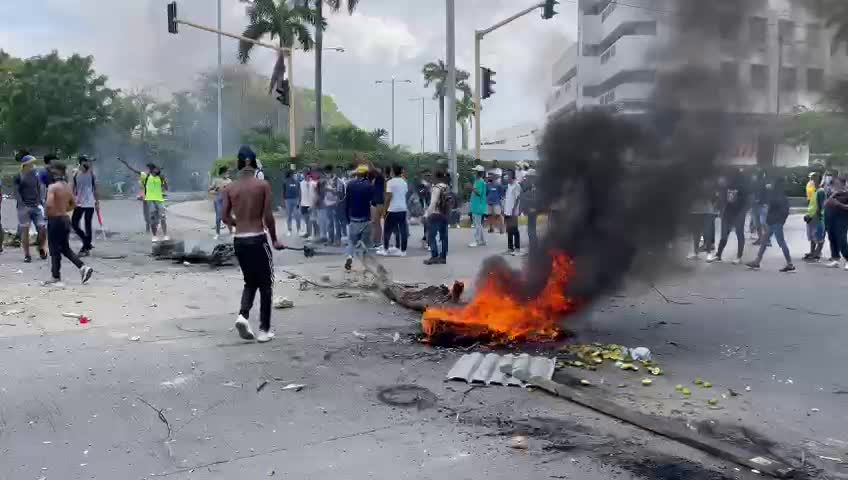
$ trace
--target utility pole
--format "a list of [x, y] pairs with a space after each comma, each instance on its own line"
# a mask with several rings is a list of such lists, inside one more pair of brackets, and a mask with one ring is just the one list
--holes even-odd
[[[222, 55], [222, 35], [218, 32], [217, 39], [217, 90], [217, 157], [220, 158], [223, 156], [223, 137], [222, 120], [222, 98], [223, 78]], [[217, 27], [219, 31], [222, 29], [222, 0], [217, 0]]]
[[426, 97], [421, 97], [411, 98], [410, 101], [421, 101], [421, 125], [422, 129], [421, 134], [421, 153], [423, 154], [425, 151], [425, 103]]
[[457, 167], [456, 136], [456, 76], [455, 53], [455, 0], [446, 0], [446, 19], [447, 57], [448, 79], [447, 92], [448, 100], [447, 119], [446, 123], [450, 125], [448, 129], [448, 150], [449, 170], [451, 174], [452, 189], [454, 193], [458, 193], [459, 181]]
[[322, 67], [323, 69], [322, 59], [323, 51], [323, 28], [320, 26], [323, 25], [323, 0], [317, 0], [315, 4], [315, 11], [319, 26], [315, 30], [315, 63], [316, 67], [315, 72], [315, 116], [314, 143], [315, 148], [320, 150], [321, 137], [322, 133], [322, 98], [323, 90], [322, 86], [323, 80]]
[[410, 84], [414, 83], [410, 80], [397, 80], [393, 75], [390, 80], [376, 80], [375, 84], [391, 84], [391, 142], [393, 146], [395, 143], [395, 89], [396, 83], [406, 83]]
[[287, 74], [290, 86], [289, 91], [290, 91], [289, 95], [290, 99], [289, 104], [289, 132], [290, 158], [295, 159], [297, 155], [297, 150], [295, 107], [295, 98], [296, 98], [293, 74], [293, 54], [294, 50], [289, 50], [287, 55], [288, 59], [288, 63]]
[[[486, 35], [540, 8], [552, 11], [553, 7], [557, 2], [547, 0], [547, 1], [536, 4], [486, 29], [475, 31], [475, 69], [474, 73], [475, 77], [474, 95], [475, 107], [475, 156], [478, 161], [481, 156], [481, 69], [480, 53], [481, 49], [481, 42]], [[554, 11], [551, 16], [557, 13]]]

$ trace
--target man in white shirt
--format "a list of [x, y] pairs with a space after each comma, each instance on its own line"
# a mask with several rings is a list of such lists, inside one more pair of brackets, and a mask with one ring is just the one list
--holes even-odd
[[[392, 177], [386, 184], [386, 200], [387, 210], [383, 235], [383, 246], [377, 251], [377, 255], [400, 256], [406, 256], [408, 240], [407, 207], [407, 200], [408, 185], [403, 176], [403, 168], [395, 164], [392, 168]], [[395, 247], [389, 247], [390, 239], [394, 232], [397, 243]]]
[[306, 172], [303, 179], [300, 183], [300, 201], [301, 215], [305, 222], [306, 223], [305, 230], [301, 235], [302, 237], [307, 238], [313, 234], [313, 223], [310, 216], [315, 205], [316, 199], [316, 192], [315, 183], [311, 180], [312, 172]]
[[504, 212], [507, 231], [508, 249], [508, 254], [518, 256], [522, 255], [520, 241], [520, 234], [518, 226], [518, 218], [520, 214], [520, 208], [521, 186], [516, 180], [515, 172], [507, 172], [508, 182], [504, 202]]

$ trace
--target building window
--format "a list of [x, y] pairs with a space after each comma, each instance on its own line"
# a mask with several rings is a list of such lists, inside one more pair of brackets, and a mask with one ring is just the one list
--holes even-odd
[[617, 4], [615, 0], [613, 0], [602, 10], [601, 15], [602, 22], [604, 22], [615, 10], [617, 6]]
[[818, 49], [821, 45], [821, 25], [816, 23], [812, 23], [807, 25], [806, 30], [806, 40], [808, 48], [813, 49]]
[[779, 20], [779, 38], [781, 42], [788, 43], [793, 43], [795, 39], [795, 24], [793, 21], [785, 20]]
[[757, 45], [765, 45], [767, 42], [767, 19], [762, 17], [751, 17], [749, 20], [749, 27], [750, 43]]
[[783, 91], [793, 91], [797, 89], [797, 73], [795, 68], [791, 67], [783, 67], [780, 71], [780, 89]]
[[807, 71], [807, 90], [813, 92], [820, 92], [824, 90], [824, 70], [819, 68], [809, 68]]
[[734, 86], [738, 83], [739, 71], [738, 64], [731, 62], [722, 62], [721, 64], [720, 71], [722, 83], [729, 86]]
[[738, 38], [739, 21], [730, 16], [725, 15], [720, 18], [719, 22], [719, 32], [721, 40], [736, 41]]
[[601, 105], [605, 105], [607, 104], [614, 103], [615, 101], [615, 90], [612, 90], [602, 95], [600, 101]]
[[751, 67], [751, 87], [755, 89], [763, 89], [763, 90], [768, 88], [768, 69], [766, 65], [753, 64]]

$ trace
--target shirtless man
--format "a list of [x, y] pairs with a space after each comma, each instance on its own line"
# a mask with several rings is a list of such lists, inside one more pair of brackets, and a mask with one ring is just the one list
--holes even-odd
[[44, 282], [44, 286], [62, 286], [60, 272], [62, 255], [68, 258], [80, 271], [81, 278], [83, 285], [90, 279], [93, 273], [93, 269], [85, 265], [71, 249], [69, 243], [69, 237], [71, 230], [71, 223], [68, 216], [76, 206], [73, 192], [67, 182], [66, 177], [66, 166], [61, 162], [53, 161], [50, 166], [54, 181], [48, 188], [46, 202], [47, 232], [52, 271], [52, 279]]
[[[274, 335], [270, 330], [271, 309], [274, 278], [273, 257], [268, 241], [269, 236], [274, 248], [280, 250], [284, 248], [277, 238], [274, 218], [272, 213], [271, 202], [272, 191], [269, 183], [256, 177], [257, 162], [256, 155], [248, 146], [242, 146], [238, 153], [238, 177], [223, 191], [224, 199], [223, 220], [225, 224], [235, 229], [234, 242], [234, 250], [244, 277], [244, 284], [239, 315], [234, 325], [242, 339], [249, 340], [255, 339], [261, 343], [270, 341]], [[260, 321], [259, 334], [255, 336], [249, 325], [248, 318], [258, 289], [260, 294]]]

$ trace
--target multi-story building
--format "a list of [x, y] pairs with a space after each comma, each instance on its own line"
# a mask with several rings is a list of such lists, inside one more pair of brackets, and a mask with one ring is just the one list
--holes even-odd
[[[728, 15], [705, 25], [715, 25], [715, 32], [699, 32], [698, 51], [689, 58], [701, 67], [712, 68], [723, 82], [739, 88], [741, 100], [730, 107], [735, 112], [753, 116], [791, 113], [801, 106], [815, 107], [830, 80], [848, 75], [848, 52], [845, 48], [831, 49], [833, 33], [826, 28], [825, 20], [809, 9], [807, 0], [737, 0], [744, 3], [744, 14]], [[591, 108], [605, 108], [624, 113], [641, 113], [652, 104], [658, 72], [675, 67], [674, 61], [665, 54], [690, 33], [681, 29], [678, 21], [680, 0], [578, 0], [578, 40], [555, 61], [552, 67], [553, 87], [546, 104], [548, 117]], [[767, 158], [761, 149], [740, 145], [740, 150]], [[750, 144], [762, 144], [762, 140], [751, 138]], [[782, 163], [798, 163], [795, 159]]]
[[481, 139], [481, 159], [487, 161], [495, 160], [508, 162], [533, 161], [538, 160], [537, 147], [541, 132], [537, 126], [528, 123], [498, 130]]

